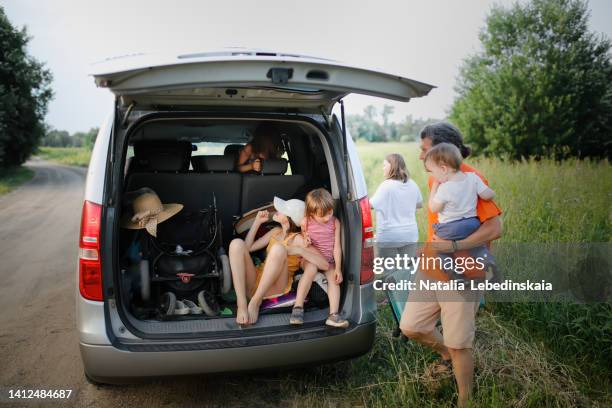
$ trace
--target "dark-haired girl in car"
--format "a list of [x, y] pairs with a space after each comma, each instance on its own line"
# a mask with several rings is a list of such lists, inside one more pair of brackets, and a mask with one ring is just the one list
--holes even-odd
[[261, 124], [255, 129], [255, 133], [251, 142], [247, 144], [238, 152], [235, 167], [238, 172], [243, 173], [255, 172], [260, 174], [264, 160], [280, 158], [283, 153], [283, 149], [281, 136], [279, 128], [273, 123], [266, 122]]

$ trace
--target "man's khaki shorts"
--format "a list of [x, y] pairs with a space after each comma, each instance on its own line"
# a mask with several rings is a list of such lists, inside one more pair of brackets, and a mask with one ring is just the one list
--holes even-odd
[[[462, 300], [461, 293], [456, 291], [418, 289], [410, 292], [407, 302], [401, 317], [400, 328], [403, 331], [422, 333], [431, 333], [435, 328], [439, 317], [442, 324], [444, 346], [455, 349], [461, 349], [472, 348], [475, 335], [475, 316], [480, 303], [480, 294], [477, 301], [467, 300]], [[424, 278], [419, 272], [416, 278], [417, 286], [419, 280]]]

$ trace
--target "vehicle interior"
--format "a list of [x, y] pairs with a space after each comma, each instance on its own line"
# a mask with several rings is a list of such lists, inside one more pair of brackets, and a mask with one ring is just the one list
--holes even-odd
[[[153, 238], [143, 229], [119, 228], [119, 282], [120, 302], [130, 323], [139, 331], [147, 333], [220, 331], [236, 329], [235, 318], [236, 305], [227, 256], [229, 244], [235, 238], [244, 238], [256, 209], [269, 206], [276, 195], [285, 200], [295, 198], [304, 200], [310, 190], [321, 187], [331, 192], [336, 202], [335, 216], [343, 220], [334, 168], [328, 143], [321, 131], [306, 122], [275, 122], [281, 134], [283, 156], [263, 160], [261, 172], [240, 173], [234, 169], [240, 149], [252, 140], [256, 128], [263, 121], [250, 119], [182, 119], [147, 120], [128, 135], [123, 178], [122, 220], [134, 216], [133, 199], [141, 192], [153, 190], [164, 204], [175, 203], [184, 205], [180, 212], [157, 226], [157, 237]], [[290, 311], [301, 271], [297, 271], [291, 294], [263, 301], [258, 327], [288, 326], [287, 315]], [[320, 284], [314, 283], [305, 305], [305, 324], [315, 324], [325, 320], [329, 311], [322, 278]], [[202, 308], [202, 313], [183, 313], [170, 305], [185, 299]], [[251, 254], [255, 265], [265, 261], [265, 249]], [[271, 221], [261, 227], [257, 237], [278, 224]]]

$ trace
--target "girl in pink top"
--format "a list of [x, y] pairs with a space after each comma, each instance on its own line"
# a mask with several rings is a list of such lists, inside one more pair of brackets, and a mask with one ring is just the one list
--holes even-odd
[[[323, 271], [327, 280], [327, 292], [329, 300], [329, 315], [325, 323], [330, 326], [346, 328], [350, 323], [339, 315], [340, 285], [343, 279], [341, 269], [341, 251], [340, 236], [341, 226], [339, 220], [333, 216], [334, 206], [334, 199], [327, 190], [320, 188], [307, 193], [305, 215], [301, 225], [301, 229], [307, 242], [321, 253], [329, 265], [327, 269]], [[298, 325], [303, 324], [304, 311], [303, 306], [305, 298], [318, 272], [317, 266], [304, 260], [302, 267], [304, 272], [299, 281], [295, 303], [289, 323]]]

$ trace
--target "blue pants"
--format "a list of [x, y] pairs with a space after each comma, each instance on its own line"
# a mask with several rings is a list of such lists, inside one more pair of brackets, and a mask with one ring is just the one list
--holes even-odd
[[[478, 217], [471, 217], [444, 223], [439, 223], [433, 224], [433, 230], [438, 237], [448, 240], [460, 240], [466, 238], [477, 230], [481, 224]], [[484, 245], [469, 250], [471, 257], [476, 258], [480, 257], [484, 259], [486, 265], [493, 263], [493, 259], [486, 246]], [[461, 274], [457, 273], [452, 270], [445, 270], [452, 278], [461, 278]], [[453, 256], [446, 254], [440, 254], [443, 265], [448, 258]]]
[[439, 223], [433, 224], [434, 233], [441, 238], [449, 240], [459, 240], [464, 239], [478, 229], [481, 225], [480, 220], [476, 217], [472, 217], [453, 221], [446, 223]]

